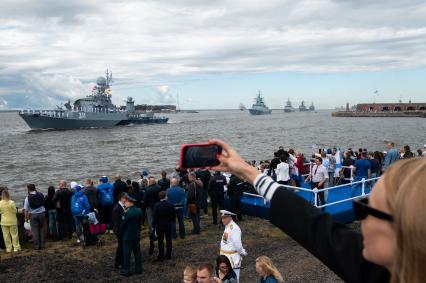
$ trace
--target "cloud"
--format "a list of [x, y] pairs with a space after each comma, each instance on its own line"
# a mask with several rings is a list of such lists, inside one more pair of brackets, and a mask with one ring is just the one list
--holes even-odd
[[[83, 1], [48, 0], [40, 1], [23, 0], [18, 2], [11, 0], [4, 0], [0, 13], [0, 86], [14, 82], [13, 88], [25, 87], [32, 95], [41, 94], [55, 99], [74, 98], [83, 93], [88, 82], [92, 82], [107, 68], [114, 70], [117, 86], [130, 88], [168, 86], [171, 78], [192, 77], [211, 74], [285, 72], [322, 73], [395, 70], [426, 67], [426, 3], [422, 1], [401, 0], [379, 1], [320, 0], [314, 1], [271, 0], [262, 2], [253, 0], [215, 1], [190, 0], [122, 1], [103, 0]], [[173, 96], [168, 91], [156, 90], [158, 103], [173, 103]]]
[[170, 89], [168, 85], [162, 85], [157, 87], [153, 89], [155, 89], [157, 96], [157, 103], [166, 104], [172, 104], [176, 103], [176, 101], [172, 94], [169, 91]]
[[0, 109], [4, 109], [8, 107], [8, 102], [2, 98], [0, 96]]

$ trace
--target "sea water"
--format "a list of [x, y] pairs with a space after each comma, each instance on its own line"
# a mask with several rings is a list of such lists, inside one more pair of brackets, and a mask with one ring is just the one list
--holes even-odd
[[122, 126], [106, 129], [88, 129], [61, 131], [31, 131], [17, 113], [0, 113], [0, 185], [10, 187], [13, 199], [21, 202], [26, 193], [26, 183], [34, 183], [42, 192], [46, 192], [49, 185], [57, 186], [59, 180], [83, 182], [84, 178], [98, 179], [101, 175], [108, 175], [111, 180], [116, 173], [121, 174], [124, 179], [130, 178], [134, 180], [139, 178], [139, 173], [143, 168], [158, 177], [161, 169], [171, 173], [179, 161], [181, 144], [205, 142], [211, 138], [219, 138], [229, 143], [247, 160], [256, 160], [271, 159], [279, 146], [299, 150], [309, 155], [318, 147], [325, 148], [334, 147], [375, 150], [385, 151], [387, 141], [394, 141], [397, 146], [410, 145], [413, 151], [422, 147], [426, 142], [426, 118], [357, 118], [331, 117], [331, 111], [304, 112], [286, 113], [276, 110], [270, 115], [252, 116], [246, 111], [202, 111], [195, 113], [168, 114], [169, 124]]

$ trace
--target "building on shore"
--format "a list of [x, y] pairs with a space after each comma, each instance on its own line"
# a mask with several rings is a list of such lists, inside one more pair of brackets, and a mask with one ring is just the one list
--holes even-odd
[[357, 104], [356, 111], [365, 112], [388, 112], [421, 111], [426, 111], [426, 103], [366, 103], [362, 104]]

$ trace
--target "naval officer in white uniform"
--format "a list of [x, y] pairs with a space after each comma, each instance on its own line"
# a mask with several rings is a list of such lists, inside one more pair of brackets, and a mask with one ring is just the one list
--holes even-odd
[[224, 210], [220, 210], [222, 222], [224, 224], [225, 228], [223, 235], [221, 239], [220, 250], [220, 254], [226, 256], [230, 261], [232, 267], [237, 276], [237, 280], [239, 281], [240, 269], [241, 265], [242, 257], [248, 255], [242, 245], [241, 236], [241, 230], [239, 226], [233, 221], [232, 216], [235, 216], [235, 214], [231, 212]]

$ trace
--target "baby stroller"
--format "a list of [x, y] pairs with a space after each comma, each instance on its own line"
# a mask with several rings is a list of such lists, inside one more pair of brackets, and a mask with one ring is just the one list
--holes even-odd
[[92, 246], [94, 245], [101, 246], [103, 243], [99, 238], [98, 236], [105, 233], [106, 229], [106, 224], [101, 224], [97, 219], [97, 211], [95, 208], [94, 212], [89, 213], [87, 218], [83, 223], [84, 245], [87, 246]]

